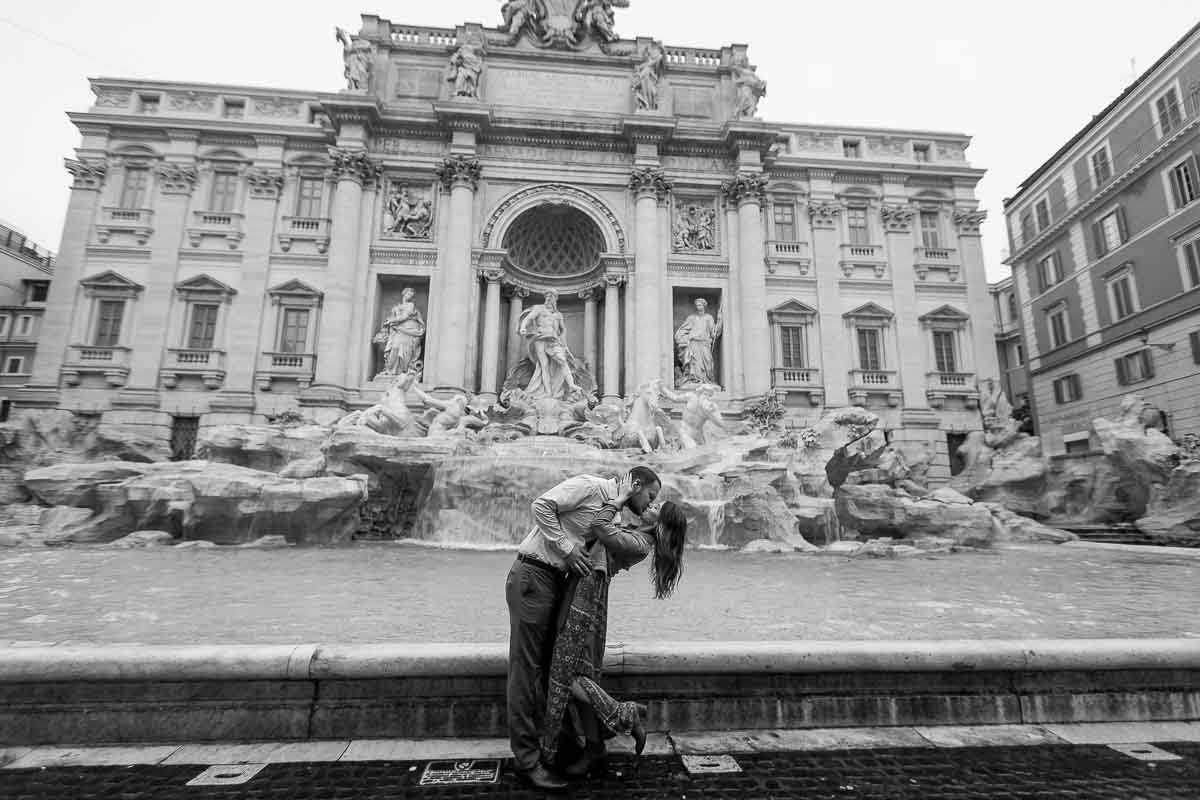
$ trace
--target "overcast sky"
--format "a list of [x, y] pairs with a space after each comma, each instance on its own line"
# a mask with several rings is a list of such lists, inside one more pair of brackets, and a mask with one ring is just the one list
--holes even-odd
[[[631, 8], [618, 10], [617, 31], [624, 36], [650, 35], [669, 44], [715, 47], [730, 43], [749, 43], [751, 59], [770, 86], [759, 112], [768, 120], [929, 129], [968, 133], [975, 138], [967, 156], [974, 166], [989, 170], [978, 195], [992, 217], [983, 230], [988, 273], [992, 281], [1004, 277], [1002, 199], [1130, 82], [1135, 72], [1146, 68], [1198, 21], [1197, 0], [998, 0], [994, 2], [862, 0], [841, 4], [778, 0], [631, 0]], [[360, 12], [371, 12], [398, 22], [449, 27], [468, 20], [497, 25], [501, 0], [372, 3], [367, 0], [209, 0], [199, 3], [140, 0], [97, 2], [35, 2], [0, 0], [0, 80], [5, 112], [0, 145], [6, 164], [0, 184], [0, 215], [45, 246], [57, 251], [68, 194], [68, 176], [61, 164], [79, 142], [66, 110], [86, 110], [92, 98], [85, 78], [102, 75], [330, 91], [343, 87], [341, 48], [333, 38], [335, 25], [356, 31]]]

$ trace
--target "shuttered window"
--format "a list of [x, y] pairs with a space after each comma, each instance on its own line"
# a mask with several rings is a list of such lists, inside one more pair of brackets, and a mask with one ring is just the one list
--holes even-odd
[[307, 218], [316, 218], [321, 216], [321, 210], [324, 183], [322, 179], [313, 177], [302, 177], [298, 183], [296, 216]]
[[796, 241], [796, 232], [794, 206], [790, 203], [780, 203], [773, 206], [773, 216], [776, 240], [789, 242]]
[[882, 361], [880, 348], [879, 331], [875, 329], [863, 328], [857, 331], [858, 346], [859, 350], [860, 370], [882, 370]]
[[1132, 315], [1136, 310], [1134, 303], [1132, 288], [1132, 277], [1128, 273], [1112, 280], [1109, 285], [1112, 297], [1114, 317], [1119, 320]]
[[1184, 245], [1183, 250], [1188, 282], [1188, 289], [1200, 287], [1200, 239], [1196, 239]]
[[942, 247], [940, 233], [939, 214], [935, 211], [922, 211], [920, 214], [920, 220], [922, 240], [923, 247], [936, 249]]
[[1173, 201], [1175, 209], [1180, 209], [1195, 201], [1200, 194], [1200, 187], [1197, 182], [1197, 172], [1195, 159], [1191, 157], [1172, 168], [1169, 173]]
[[1190, 333], [1189, 337], [1193, 360], [1194, 364], [1200, 364], [1200, 331]]
[[937, 372], [946, 373], [952, 373], [957, 372], [957, 368], [955, 348], [955, 333], [948, 331], [933, 331], [933, 340]]
[[191, 324], [189, 330], [188, 345], [189, 349], [198, 349], [205, 350], [212, 349], [215, 335], [218, 309], [218, 305], [198, 304], [192, 306]]
[[1152, 379], [1155, 375], [1152, 355], [1150, 349], [1144, 349], [1116, 359], [1114, 363], [1117, 378], [1119, 385], [1128, 385]]
[[847, 219], [849, 238], [849, 243], [853, 245], [866, 245], [870, 243], [870, 239], [867, 218], [867, 210], [864, 208], [851, 208], [847, 210]]
[[1171, 88], [1156, 100], [1155, 106], [1161, 132], [1164, 137], [1182, 124], [1182, 111], [1177, 93]]
[[309, 309], [284, 309], [279, 346], [281, 353], [305, 353], [307, 345], [307, 334], [309, 322]]
[[1128, 238], [1128, 233], [1122, 208], [1116, 209], [1094, 222], [1092, 226], [1094, 243], [1097, 253], [1097, 257], [1102, 257], [1124, 243]]
[[1107, 148], [1101, 148], [1091, 155], [1091, 161], [1096, 187], [1099, 188], [1111, 178], [1112, 170]]
[[1064, 346], [1069, 340], [1069, 332], [1067, 322], [1067, 312], [1065, 307], [1058, 306], [1047, 312], [1047, 320], [1049, 328], [1052, 347], [1056, 348]]
[[119, 345], [125, 301], [105, 300], [99, 302], [97, 327], [93, 345], [99, 347], [114, 347]]
[[1076, 401], [1082, 397], [1080, 377], [1076, 374], [1072, 374], [1059, 378], [1052, 383], [1057, 404], [1063, 404]]

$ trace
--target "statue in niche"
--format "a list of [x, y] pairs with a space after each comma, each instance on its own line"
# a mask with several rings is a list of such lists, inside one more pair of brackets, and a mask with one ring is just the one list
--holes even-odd
[[419, 375], [423, 337], [426, 332], [426, 326], [421, 313], [414, 303], [415, 291], [410, 287], [405, 287], [401, 294], [401, 301], [392, 307], [373, 341], [384, 345], [384, 374], [395, 375], [406, 374], [415, 367]]
[[375, 48], [373, 44], [363, 39], [353, 39], [344, 29], [337, 27], [336, 36], [343, 46], [343, 57], [345, 65], [344, 73], [347, 83], [347, 91], [355, 93], [368, 93], [372, 64], [375, 53]]
[[336, 423], [335, 428], [339, 430], [366, 428], [382, 435], [401, 437], [415, 437], [420, 436], [419, 426], [408, 406], [408, 391], [421, 392], [414, 386], [421, 368], [421, 364], [414, 364], [405, 372], [394, 377], [379, 403], [363, 410], [350, 413]]
[[756, 68], [749, 65], [745, 56], [741, 56], [732, 64], [733, 80], [736, 93], [735, 110], [734, 118], [754, 118], [757, 114], [758, 104], [762, 97], [766, 96], [767, 83], [757, 75]]
[[417, 197], [405, 184], [394, 187], [388, 199], [385, 221], [385, 228], [388, 233], [398, 235], [404, 238], [427, 240], [431, 238], [432, 224], [432, 201], [426, 197]]
[[634, 67], [633, 90], [637, 110], [656, 111], [659, 107], [658, 94], [665, 61], [665, 52], [659, 42], [651, 41], [643, 53], [642, 60]]
[[625, 8], [629, 7], [630, 0], [581, 0], [575, 15], [575, 19], [582, 27], [584, 32], [593, 31], [603, 42], [612, 42], [620, 39], [614, 30], [615, 20], [614, 7]]
[[687, 450], [707, 443], [704, 433], [706, 425], [711, 424], [723, 431], [725, 430], [715, 398], [718, 387], [710, 383], [702, 383], [690, 391], [675, 392], [660, 385], [661, 394], [673, 402], [685, 404], [681, 420], [680, 437], [682, 446]]
[[517, 39], [527, 26], [536, 33], [539, 24], [546, 12], [541, 0], [509, 0], [502, 5], [503, 25], [501, 29], [507, 31], [513, 40]]
[[533, 366], [533, 373], [524, 389], [527, 396], [534, 399], [546, 397], [563, 400], [569, 400], [584, 392], [574, 377], [571, 355], [564, 339], [565, 326], [562, 314], [557, 310], [557, 292], [547, 291], [543, 304], [532, 307], [521, 316], [519, 333], [527, 339], [529, 356]]
[[698, 297], [694, 302], [696, 311], [688, 316], [675, 333], [675, 342], [681, 374], [676, 384], [681, 387], [700, 384], [717, 384], [713, 354], [713, 349], [716, 339], [721, 336], [723, 329], [723, 312], [719, 308], [715, 320], [707, 310], [707, 301]]
[[711, 252], [715, 250], [715, 237], [716, 213], [714, 207], [690, 204], [682, 207], [677, 207], [673, 230], [673, 249], [677, 252]]
[[482, 49], [476, 44], [468, 42], [460, 46], [456, 52], [450, 56], [450, 60], [445, 72], [445, 79], [453, 84], [453, 98], [478, 99], [479, 83], [484, 66], [484, 62]]

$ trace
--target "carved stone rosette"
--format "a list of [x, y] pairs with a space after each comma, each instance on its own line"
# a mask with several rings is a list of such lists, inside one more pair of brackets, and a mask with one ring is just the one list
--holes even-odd
[[735, 177], [722, 183], [721, 192], [728, 204], [735, 206], [739, 206], [744, 203], [756, 203], [760, 204], [765, 200], [767, 179], [765, 175], [754, 173], [738, 173]]
[[635, 196], [652, 195], [661, 200], [665, 199], [670, 193], [673, 187], [672, 183], [661, 169], [650, 167], [643, 167], [633, 171], [630, 177], [629, 186]]
[[190, 195], [193, 190], [198, 178], [197, 169], [191, 165], [172, 164], [168, 163], [159, 165], [156, 170], [160, 189], [164, 194], [177, 194]]
[[331, 176], [336, 180], [340, 180], [344, 178], [354, 180], [364, 185], [378, 182], [382, 175], [383, 169], [382, 162], [369, 156], [365, 149], [351, 149], [335, 147], [330, 147], [329, 151]]
[[958, 231], [959, 235], [969, 235], [974, 236], [980, 234], [981, 225], [987, 219], [987, 212], [976, 210], [956, 210], [953, 215], [953, 219]]
[[260, 168], [251, 168], [246, 170], [245, 175], [249, 189], [249, 193], [252, 198], [267, 199], [278, 199], [283, 183], [283, 174], [279, 171]]
[[911, 231], [913, 222], [916, 212], [911, 206], [899, 204], [886, 204], [881, 207], [881, 215], [885, 231], [892, 233], [906, 233]]
[[106, 162], [85, 162], [69, 159], [65, 161], [66, 168], [72, 175], [74, 189], [95, 190], [101, 189], [105, 181], [108, 168]]
[[481, 165], [477, 158], [460, 155], [446, 159], [436, 170], [437, 178], [448, 192], [456, 186], [462, 185], [476, 191], [481, 175]]
[[808, 204], [808, 209], [811, 223], [814, 228], [831, 229], [836, 227], [838, 219], [843, 211], [843, 207], [840, 203], [832, 201], [815, 201]]

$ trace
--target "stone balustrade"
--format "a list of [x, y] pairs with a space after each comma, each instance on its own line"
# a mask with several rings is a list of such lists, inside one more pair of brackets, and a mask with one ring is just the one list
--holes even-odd
[[221, 237], [225, 239], [230, 249], [236, 249], [245, 236], [244, 223], [244, 214], [236, 212], [220, 211], [194, 211], [194, 225], [188, 228], [187, 233], [190, 242], [193, 247], [199, 247], [203, 241], [205, 237]]
[[220, 388], [224, 383], [226, 354], [224, 350], [188, 348], [168, 348], [167, 359], [160, 376], [164, 386], [169, 389], [175, 388], [182, 377], [190, 375], [199, 377], [207, 388], [212, 389]]
[[109, 244], [114, 233], [131, 234], [139, 245], [145, 245], [153, 232], [152, 222], [154, 214], [152, 209], [138, 208], [104, 207], [101, 212], [100, 221], [96, 223], [95, 228], [97, 238], [101, 244]]
[[331, 232], [331, 220], [327, 218], [284, 216], [282, 220], [282, 227], [277, 236], [280, 248], [284, 252], [289, 252], [296, 241], [308, 241], [314, 244], [318, 253], [325, 254], [328, 250]]
[[61, 372], [62, 378], [67, 385], [76, 386], [80, 384], [84, 374], [102, 374], [110, 386], [119, 387], [125, 384], [131, 368], [131, 348], [118, 346], [111, 347], [79, 345], [73, 345], [68, 348], [67, 357]]
[[316, 354], [310, 353], [263, 352], [260, 356], [255, 380], [258, 388], [263, 391], [270, 391], [276, 380], [294, 380], [302, 391], [311, 385], [316, 367]]

